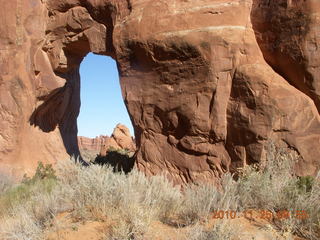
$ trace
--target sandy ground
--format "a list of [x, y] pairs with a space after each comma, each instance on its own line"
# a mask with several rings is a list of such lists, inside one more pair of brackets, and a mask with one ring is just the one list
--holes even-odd
[[[57, 216], [54, 226], [48, 232], [46, 240], [108, 240], [107, 234], [110, 230], [112, 224], [117, 224], [109, 221], [92, 221], [80, 222], [72, 218], [70, 213], [65, 213]], [[234, 240], [285, 240], [292, 239], [285, 235], [287, 234], [282, 235], [276, 231], [269, 221], [263, 219], [240, 217], [239, 218], [227, 220], [227, 224], [230, 224], [231, 227], [238, 228], [240, 233]], [[181, 228], [177, 228], [157, 221], [152, 223], [144, 236], [144, 240], [187, 240], [187, 234], [193, 226]], [[208, 228], [212, 227], [220, 219], [211, 219], [206, 223], [205, 227]], [[294, 236], [293, 240], [306, 240]]]

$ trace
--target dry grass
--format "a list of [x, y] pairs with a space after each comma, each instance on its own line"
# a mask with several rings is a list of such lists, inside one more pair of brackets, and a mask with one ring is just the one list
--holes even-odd
[[[282, 210], [286, 210], [290, 212], [290, 218], [286, 220], [284, 219], [279, 220], [275, 219], [274, 224], [281, 230], [285, 232], [291, 231], [292, 233], [301, 235], [310, 239], [319, 239], [320, 229], [320, 174], [316, 178], [308, 177], [304, 177], [300, 178], [294, 175], [293, 170], [293, 166], [297, 157], [293, 154], [288, 154], [281, 149], [276, 149], [273, 145], [269, 150], [268, 163], [264, 169], [259, 170], [252, 166], [245, 169], [243, 175], [238, 182], [238, 187], [239, 205], [242, 209], [258, 209], [269, 210], [275, 214]], [[296, 215], [297, 211], [305, 211], [309, 216], [305, 219], [299, 219]]]
[[66, 161], [59, 172], [60, 178], [63, 186], [68, 186], [69, 192], [68, 196], [69, 202], [74, 210], [75, 217], [86, 219], [104, 220], [106, 218], [112, 221], [117, 222], [117, 226], [111, 230], [112, 239], [118, 239], [116, 236], [119, 235], [119, 239], [124, 239], [124, 235], [128, 236], [128, 239], [144, 234], [152, 220], [161, 218], [163, 219], [170, 215], [178, 205], [181, 194], [179, 189], [173, 187], [171, 183], [165, 178], [159, 177], [146, 178], [143, 174], [135, 170], [127, 175], [120, 173], [114, 173], [112, 169], [105, 166], [93, 165], [87, 168]]
[[201, 224], [197, 224], [190, 229], [188, 233], [187, 238], [189, 240], [231, 240], [240, 235], [240, 229], [230, 224], [231, 223], [225, 220], [223, 220], [218, 222], [213, 226], [211, 228], [207, 229], [202, 225]]
[[12, 187], [2, 194], [1, 199], [11, 199], [0, 206], [6, 206], [7, 211], [2, 211], [0, 218], [0, 239], [9, 240], [33, 240], [42, 239], [46, 229], [54, 224], [54, 218], [58, 213], [67, 211], [72, 212], [74, 218], [81, 220], [94, 220], [103, 221], [107, 220], [115, 223], [107, 234], [105, 239], [143, 239], [144, 234], [152, 221], [159, 221], [179, 227], [187, 225], [192, 226], [188, 239], [230, 239], [238, 233], [232, 229], [222, 220], [211, 229], [205, 229], [202, 224], [214, 210], [232, 210], [239, 211], [249, 209], [266, 209], [274, 212], [285, 209], [290, 210], [304, 210], [308, 212], [309, 218], [302, 220], [291, 217], [289, 220], [274, 221], [274, 226], [286, 233], [297, 233], [310, 239], [319, 239], [320, 219], [320, 176], [312, 180], [297, 177], [293, 175], [290, 156], [278, 150], [269, 156], [267, 167], [260, 171], [251, 166], [245, 169], [237, 182], [229, 173], [222, 178], [222, 189], [218, 191], [213, 185], [192, 186], [186, 187], [183, 193], [175, 187], [164, 176], [158, 176], [147, 178], [141, 173], [135, 170], [126, 175], [122, 173], [114, 173], [112, 169], [105, 166], [93, 165], [86, 167], [76, 164], [72, 161], [64, 161], [59, 164], [56, 174], [57, 178], [46, 178]]
[[1, 195], [5, 192], [10, 188], [11, 188], [14, 183], [14, 181], [12, 177], [4, 173], [0, 172], [0, 195]]
[[187, 187], [184, 192], [181, 199], [181, 203], [179, 208], [177, 212], [178, 214], [178, 218], [183, 224], [181, 225], [189, 225], [195, 223], [199, 221], [205, 221], [212, 212], [216, 210], [237, 210], [238, 208], [237, 183], [233, 179], [230, 174], [225, 174], [221, 180], [222, 186], [222, 190], [218, 190], [215, 186], [207, 184], [199, 186], [200, 185], [192, 185]]
[[[43, 231], [52, 218], [59, 210], [60, 203], [57, 198], [57, 195], [53, 193], [49, 193], [47, 189], [42, 187], [42, 183], [38, 182], [32, 186], [28, 187], [23, 186], [22, 190], [14, 191], [13, 195], [10, 191], [5, 198], [11, 200], [10, 205], [5, 204], [8, 208], [2, 211], [2, 215], [0, 221], [0, 239], [7, 240], [33, 240], [42, 239]], [[22, 195], [17, 195], [19, 193]]]
[[41, 227], [37, 222], [37, 219], [33, 218], [29, 211], [21, 206], [15, 208], [11, 211], [11, 215], [7, 216], [6, 218], [2, 219], [0, 229], [0, 235], [1, 239], [6, 240], [41, 240], [43, 235], [43, 231]]
[[88, 149], [83, 149], [81, 150], [80, 151], [81, 155], [83, 159], [87, 162], [93, 162], [98, 155], [99, 153], [99, 151], [87, 150]]

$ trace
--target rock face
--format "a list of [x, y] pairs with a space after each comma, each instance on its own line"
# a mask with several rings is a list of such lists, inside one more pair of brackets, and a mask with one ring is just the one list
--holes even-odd
[[78, 143], [79, 149], [80, 151], [87, 150], [91, 151], [100, 152], [101, 146], [104, 145], [105, 142], [107, 138], [110, 138], [107, 136], [100, 135], [100, 136], [93, 138], [84, 137], [82, 136], [78, 136]]
[[319, 90], [320, 86], [319, 37], [320, 2], [316, 0], [198, 0], [165, 0], [161, 1], [145, 0], [13, 0], [4, 2], [0, 11], [3, 22], [0, 27], [0, 117], [0, 165], [18, 169], [31, 168], [39, 160], [54, 161], [67, 155], [79, 155], [76, 120], [80, 105], [79, 65], [85, 55], [89, 52], [111, 56], [117, 61], [123, 97], [134, 126], [137, 145], [136, 166], [148, 174], [157, 174], [164, 171], [176, 184], [201, 181], [215, 181], [223, 172], [232, 171], [247, 164], [266, 162], [266, 147], [271, 143], [301, 155], [296, 167], [297, 173], [301, 175], [315, 174], [320, 166], [320, 143]]
[[136, 150], [136, 148], [134, 140], [130, 133], [129, 129], [124, 125], [120, 124], [118, 124], [114, 129], [113, 133], [112, 133], [111, 137], [106, 138], [104, 143], [101, 147], [100, 150], [100, 154], [101, 156], [105, 156], [109, 149], [112, 148], [117, 150], [124, 149], [128, 151], [129, 152], [134, 153]]
[[42, 48], [43, 42], [45, 41], [48, 13], [45, 4], [40, 1], [30, 1], [15, 0], [11, 1], [1, 1], [2, 6], [0, 10], [1, 21], [0, 28], [0, 169], [10, 171], [14, 174], [20, 174], [25, 171], [29, 172], [37, 166], [37, 162], [45, 160], [52, 163], [59, 159], [67, 159], [68, 155], [65, 149], [59, 127], [52, 130], [50, 133], [31, 126], [29, 120], [35, 108], [47, 99], [54, 96], [54, 92], [65, 85], [65, 79], [58, 77], [54, 72], [47, 54]]
[[257, 40], [266, 61], [276, 72], [282, 76], [292, 85], [310, 97], [314, 101], [319, 113], [320, 109], [320, 85], [318, 80], [320, 72], [320, 59], [319, 55], [320, 29], [318, 28], [320, 21], [319, 16], [320, 2], [316, 0], [307, 1], [295, 0], [272, 0], [270, 1], [256, 0], [253, 5], [253, 9], [251, 13], [251, 17]]
[[85, 150], [94, 151], [101, 154], [99, 155], [105, 156], [109, 148], [112, 148], [117, 150], [120, 149], [125, 149], [129, 151], [130, 152], [135, 152], [136, 150], [135, 144], [133, 139], [128, 128], [125, 125], [119, 124], [114, 128], [115, 129], [110, 137], [106, 136], [101, 136], [91, 139], [93, 138], [81, 137], [83, 136], [78, 137], [78, 143], [80, 152], [81, 150]]

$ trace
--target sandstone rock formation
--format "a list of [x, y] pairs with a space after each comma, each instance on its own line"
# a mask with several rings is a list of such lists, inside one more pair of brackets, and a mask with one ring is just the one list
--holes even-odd
[[125, 149], [129, 151], [130, 152], [135, 152], [136, 150], [135, 144], [133, 139], [128, 128], [125, 125], [119, 124], [114, 128], [114, 130], [111, 136], [104, 136], [102, 135], [93, 139], [91, 138], [80, 136], [78, 138], [78, 143], [80, 151], [83, 150], [95, 151], [96, 152], [101, 154], [99, 155], [105, 156], [107, 151], [111, 148], [115, 149], [116, 150], [121, 149]]
[[296, 168], [300, 175], [315, 174], [320, 167], [319, 66], [319, 18], [320, 8], [318, 0], [198, 0], [165, 0], [161, 1], [145, 0], [14, 0], [4, 2], [0, 11], [3, 22], [0, 27], [0, 116], [0, 165], [25, 169], [30, 168], [39, 160], [54, 161], [67, 155], [79, 155], [76, 120], [80, 105], [79, 63], [88, 52], [111, 56], [117, 61], [123, 97], [134, 126], [137, 145], [136, 166], [148, 174], [155, 174], [165, 171], [171, 179], [178, 183], [216, 180], [223, 172], [234, 171], [245, 164], [266, 162], [266, 146], [271, 142], [301, 156]]
[[258, 43], [266, 61], [276, 72], [282, 76], [292, 85], [310, 97], [315, 103], [319, 112], [320, 110], [320, 87], [318, 78], [320, 73], [320, 58], [319, 56], [320, 50], [318, 46], [320, 41], [320, 29], [318, 28], [320, 21], [319, 16], [320, 2], [316, 0], [305, 1], [297, 0], [273, 0], [269, 1], [257, 0], [253, 2], [251, 16], [252, 22], [256, 37]]
[[100, 152], [101, 146], [104, 145], [105, 142], [107, 138], [110, 138], [107, 136], [100, 135], [100, 136], [94, 138], [90, 138], [82, 136], [78, 136], [78, 143], [79, 149], [80, 151], [85, 150], [91, 151]]
[[120, 124], [118, 124], [114, 129], [113, 133], [112, 133], [111, 137], [107, 138], [103, 145], [101, 146], [100, 153], [101, 156], [105, 156], [109, 149], [112, 148], [116, 150], [120, 150], [121, 149], [126, 150], [131, 153], [134, 153], [136, 150], [136, 148], [134, 140], [130, 133], [129, 129], [124, 125]]

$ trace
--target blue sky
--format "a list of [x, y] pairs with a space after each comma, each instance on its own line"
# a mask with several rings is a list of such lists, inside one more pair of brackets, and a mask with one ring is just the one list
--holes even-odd
[[78, 119], [78, 136], [95, 137], [101, 135], [111, 135], [116, 124], [120, 123], [125, 124], [129, 129], [132, 136], [133, 134], [133, 130], [131, 122], [122, 98], [116, 62], [110, 57], [97, 55], [90, 53], [85, 57], [80, 66], [81, 86], [81, 104], [80, 113]]

